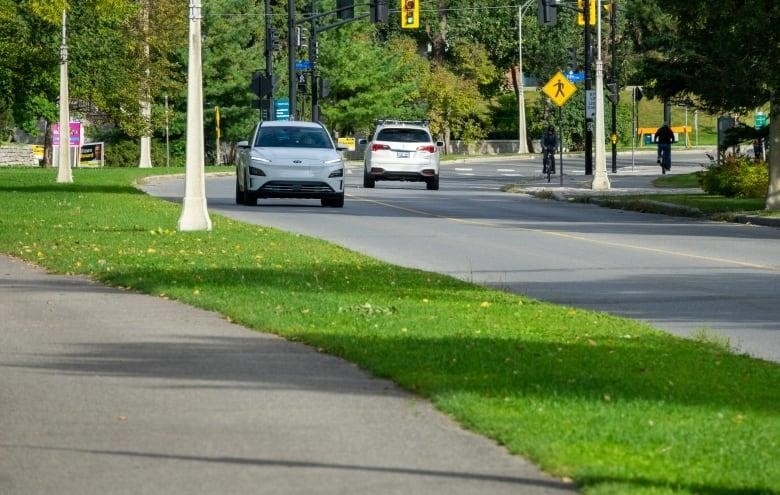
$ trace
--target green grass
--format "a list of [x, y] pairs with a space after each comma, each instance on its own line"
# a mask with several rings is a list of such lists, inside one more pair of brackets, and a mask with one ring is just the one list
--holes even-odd
[[74, 170], [74, 184], [55, 184], [56, 171], [40, 169], [0, 169], [0, 251], [28, 260], [57, 272], [82, 274], [103, 282], [217, 311], [243, 325], [306, 343], [349, 360], [424, 397], [469, 428], [493, 438], [514, 453], [526, 456], [553, 475], [572, 478], [588, 494], [780, 494], [780, 365], [729, 352], [727, 342], [677, 338], [637, 322], [600, 313], [550, 304], [493, 290], [432, 273], [396, 267], [309, 237], [244, 224], [212, 214], [213, 231], [180, 233], [175, 229], [182, 207], [141, 194], [130, 184], [140, 176], [164, 172], [145, 169]]
[[[619, 196], [609, 198], [614, 207], [630, 207], [632, 202], [643, 201], [650, 201], [676, 204], [698, 209], [703, 214], [714, 219], [728, 219], [737, 214], [741, 214], [780, 217], [780, 212], [765, 210], [765, 198], [729, 198], [718, 195], [702, 194], [662, 194]], [[700, 187], [697, 173], [669, 175], [656, 179], [653, 184], [656, 188], [695, 188]]]

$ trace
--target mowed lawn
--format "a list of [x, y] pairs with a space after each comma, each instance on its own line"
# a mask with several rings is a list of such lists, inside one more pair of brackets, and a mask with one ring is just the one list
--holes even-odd
[[149, 197], [132, 186], [143, 175], [179, 172], [183, 169], [74, 169], [74, 184], [57, 184], [54, 169], [0, 169], [0, 251], [62, 273], [81, 274], [106, 283], [220, 312], [227, 318], [258, 331], [271, 332], [345, 358], [432, 401], [443, 412], [541, 466], [552, 475], [573, 480], [587, 494], [765, 494], [780, 493], [780, 365], [737, 354], [703, 330], [699, 339], [680, 339], [637, 322], [601, 313], [551, 304], [478, 286], [437, 274], [397, 267], [312, 238], [241, 223], [212, 214], [212, 232], [179, 232], [176, 228], [181, 206]]

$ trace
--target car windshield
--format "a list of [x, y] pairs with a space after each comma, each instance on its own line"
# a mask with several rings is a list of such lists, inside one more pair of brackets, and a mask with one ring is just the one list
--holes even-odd
[[285, 147], [308, 148], [332, 148], [332, 145], [325, 131], [320, 128], [308, 128], [291, 126], [289, 127], [273, 127], [261, 128], [256, 136], [255, 147]]
[[421, 129], [388, 128], [379, 131], [376, 140], [381, 141], [404, 142], [430, 142], [431, 139], [427, 132]]

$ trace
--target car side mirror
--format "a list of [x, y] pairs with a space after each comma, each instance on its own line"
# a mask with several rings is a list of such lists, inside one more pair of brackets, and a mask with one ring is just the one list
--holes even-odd
[[436, 144], [436, 146], [442, 148], [440, 147], [444, 147], [444, 142], [442, 141], [437, 141]]
[[336, 146], [337, 151], [345, 151], [349, 149], [350, 148], [346, 145], [337, 143]]
[[248, 141], [240, 141], [235, 145], [239, 148], [249, 148], [249, 144]]
[[358, 144], [360, 145], [364, 145], [368, 144], [368, 140], [364, 138], [362, 138], [358, 140]]

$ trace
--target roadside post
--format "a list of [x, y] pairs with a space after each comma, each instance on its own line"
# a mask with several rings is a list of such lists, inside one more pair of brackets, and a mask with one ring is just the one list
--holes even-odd
[[576, 91], [577, 87], [567, 79], [565, 75], [559, 70], [542, 88], [543, 92], [549, 97], [551, 101], [557, 105], [559, 110], [558, 114], [559, 120], [558, 124], [559, 134], [559, 169], [560, 184], [562, 187], [564, 171], [562, 150], [563, 148], [562, 117], [562, 107]]

